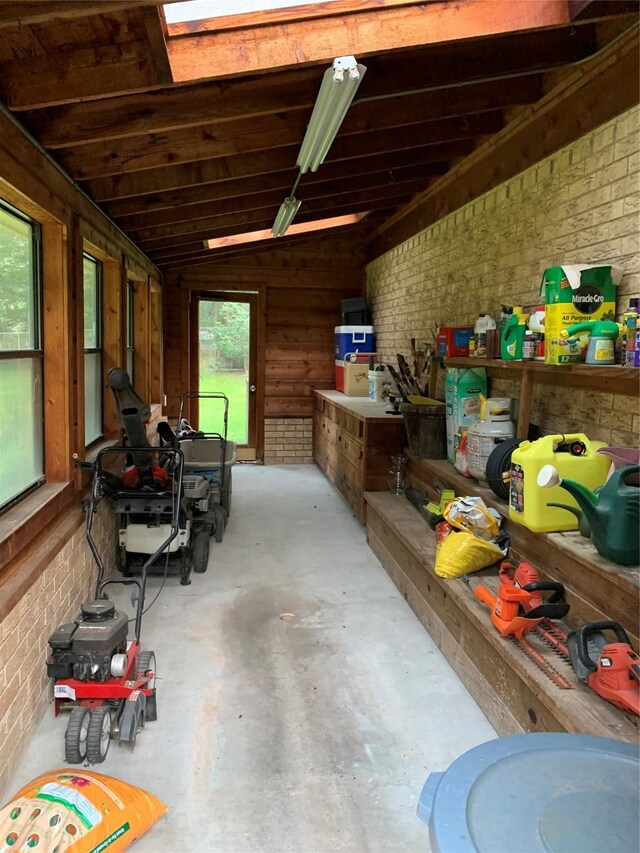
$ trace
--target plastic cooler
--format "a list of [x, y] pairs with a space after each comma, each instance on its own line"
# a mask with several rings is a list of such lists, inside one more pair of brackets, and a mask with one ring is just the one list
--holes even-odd
[[334, 357], [336, 361], [343, 361], [348, 354], [353, 353], [371, 353], [375, 352], [375, 338], [373, 326], [358, 325], [336, 326], [334, 332]]

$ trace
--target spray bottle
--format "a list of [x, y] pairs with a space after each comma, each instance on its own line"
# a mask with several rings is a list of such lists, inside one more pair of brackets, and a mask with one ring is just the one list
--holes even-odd
[[613, 321], [603, 320], [605, 321], [590, 321], [579, 323], [561, 331], [559, 336], [565, 339], [584, 331], [588, 332], [590, 337], [585, 362], [589, 364], [600, 365], [615, 365], [615, 353], [614, 342], [618, 337], [620, 330], [619, 324]]
[[527, 327], [528, 314], [522, 313], [522, 307], [514, 308], [514, 313], [502, 330], [501, 343], [501, 358], [504, 360], [521, 360], [523, 353], [523, 344]]

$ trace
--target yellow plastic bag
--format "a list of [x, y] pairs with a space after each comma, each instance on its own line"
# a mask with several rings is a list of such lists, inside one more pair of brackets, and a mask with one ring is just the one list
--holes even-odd
[[0, 852], [39, 853], [122, 853], [151, 827], [167, 810], [166, 806], [154, 796], [141, 789], [108, 776], [86, 771], [57, 770], [46, 773], [27, 784], [0, 811]]
[[484, 541], [467, 530], [459, 531], [452, 530], [446, 537], [439, 537], [439, 542], [436, 554], [435, 569], [436, 574], [442, 577], [450, 579], [459, 577], [487, 567], [504, 558], [505, 554], [500, 547], [492, 542]]

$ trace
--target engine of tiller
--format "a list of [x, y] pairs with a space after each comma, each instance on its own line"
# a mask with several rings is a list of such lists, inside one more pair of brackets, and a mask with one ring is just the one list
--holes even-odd
[[48, 640], [52, 652], [47, 662], [47, 675], [55, 679], [74, 678], [81, 681], [105, 682], [112, 676], [111, 663], [113, 655], [126, 652], [128, 627], [127, 614], [116, 611], [114, 603], [106, 599], [86, 602], [82, 607], [80, 616], [76, 621], [60, 625]]

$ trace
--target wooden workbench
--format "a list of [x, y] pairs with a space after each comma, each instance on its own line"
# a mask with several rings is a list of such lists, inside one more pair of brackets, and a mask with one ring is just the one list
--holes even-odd
[[339, 391], [314, 391], [313, 454], [316, 462], [330, 480], [339, 490], [356, 512], [361, 522], [365, 522], [366, 506], [364, 498], [364, 491], [387, 491], [391, 455], [402, 453], [407, 441], [403, 418], [399, 416], [386, 414], [387, 404], [370, 402], [367, 398], [347, 397]]

